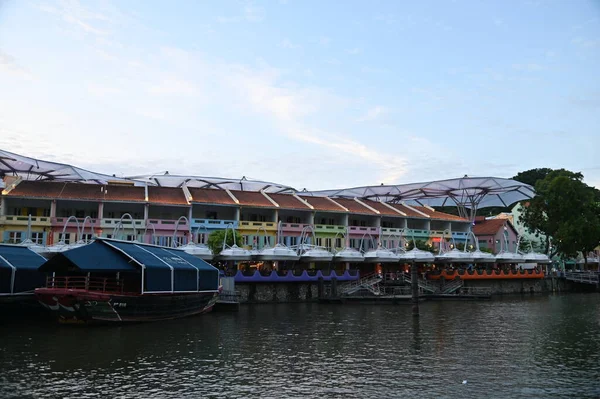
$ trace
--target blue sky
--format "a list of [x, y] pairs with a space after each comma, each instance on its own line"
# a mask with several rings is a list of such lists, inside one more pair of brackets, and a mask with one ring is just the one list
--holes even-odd
[[73, 164], [100, 172], [122, 175], [161, 172], [231, 177], [246, 176], [313, 190], [384, 183], [405, 183], [470, 175], [510, 177], [520, 171], [536, 167], [566, 168], [584, 173], [587, 183], [600, 187], [600, 4], [596, 1], [357, 1], [176, 1], [0, 1], [0, 149]]

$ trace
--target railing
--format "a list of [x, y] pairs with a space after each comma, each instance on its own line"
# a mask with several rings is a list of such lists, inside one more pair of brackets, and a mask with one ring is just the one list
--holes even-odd
[[[122, 223], [125, 229], [130, 228], [132, 221], [127, 219], [115, 218], [101, 218], [101, 227], [114, 227]], [[134, 223], [136, 227], [144, 228], [145, 224], [145, 219], [133, 219], [133, 223]]]
[[382, 227], [381, 229], [382, 237], [383, 235], [396, 234], [400, 234], [404, 232], [406, 230], [403, 228], [398, 228]]
[[[152, 224], [156, 230], [169, 230], [174, 231], [178, 220], [164, 219], [153, 219], [151, 218], [147, 221]], [[187, 221], [183, 220], [179, 222], [179, 226], [183, 227], [187, 226]], [[189, 228], [182, 229], [181, 228], [180, 232], [187, 231]]]
[[61, 289], [80, 290], [111, 293], [123, 293], [124, 291], [123, 280], [112, 279], [108, 278], [77, 276], [64, 276], [56, 277], [48, 276], [46, 282], [46, 288]]
[[[68, 219], [68, 217], [52, 217], [51, 220], [52, 225], [57, 226], [63, 226]], [[77, 223], [76, 224], [75, 219], [71, 218], [69, 221], [68, 226], [73, 227], [77, 227]], [[92, 219], [91, 220], [91, 224], [95, 226], [97, 225], [98, 218], [94, 218]], [[77, 218], [77, 221], [80, 225], [81, 226], [86, 218]]]
[[315, 228], [315, 232], [328, 232], [335, 233], [342, 232], [342, 233], [346, 231], [346, 226], [342, 225], [333, 225], [315, 224], [314, 227]]
[[[27, 225], [29, 222], [29, 216], [3, 215], [5, 216], [0, 216], [0, 224], [23, 225]], [[40, 224], [45, 225], [50, 225], [51, 218], [44, 216], [32, 216], [31, 221], [32, 225]]]
[[305, 227], [309, 225], [310, 224], [298, 223], [282, 223], [281, 225], [282, 231], [289, 232], [302, 232], [302, 231]]
[[238, 225], [239, 230], [240, 229], [250, 229], [254, 231], [259, 228], [263, 227], [267, 230], [276, 230], [277, 228], [277, 223], [275, 222], [271, 222], [249, 221], [240, 221]]
[[429, 237], [429, 230], [423, 229], [409, 229], [412, 235], [413, 235], [416, 237]]
[[445, 294], [449, 294], [453, 293], [463, 287], [464, 283], [462, 279], [456, 279], [448, 282], [441, 289], [441, 293]]
[[[422, 289], [423, 291], [427, 291], [431, 293], [436, 293], [439, 291], [439, 287], [428, 282], [428, 281], [421, 279], [418, 278], [418, 287]], [[412, 279], [410, 273], [404, 273], [403, 275], [403, 279], [406, 283], [411, 284], [412, 284]]]
[[443, 237], [444, 233], [444, 231], [434, 230], [430, 230], [430, 236], [439, 237]]
[[351, 281], [339, 286], [338, 289], [339, 294], [343, 294], [348, 295], [358, 291], [362, 289], [367, 289], [373, 292], [372, 287], [377, 284], [382, 280], [380, 276], [376, 273], [372, 273], [365, 276], [355, 281]]
[[452, 236], [455, 237], [466, 237], [468, 233], [469, 232], [452, 231]]
[[379, 234], [379, 228], [377, 227], [361, 226], [349, 226], [348, 230], [350, 234], [358, 234], [362, 235], [363, 234], [368, 233], [372, 235]]
[[[382, 286], [378, 284], [370, 287], [361, 287], [350, 294], [345, 294], [346, 296], [350, 296], [353, 298], [363, 298], [384, 297], [401, 297], [405, 298], [412, 295], [411, 287], [402, 287]], [[331, 287], [325, 287], [325, 296], [331, 295]]]
[[234, 228], [238, 228], [238, 220], [210, 219], [203, 219], [193, 218], [191, 221], [192, 228], [202, 227], [206, 227], [208, 229], [225, 229], [226, 226], [231, 224]]
[[570, 281], [581, 283], [590, 284], [599, 284], [600, 272], [589, 271], [587, 272], [565, 272], [565, 278]]

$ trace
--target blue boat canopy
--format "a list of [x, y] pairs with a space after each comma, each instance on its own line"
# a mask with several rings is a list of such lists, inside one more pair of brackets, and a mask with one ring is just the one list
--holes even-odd
[[38, 269], [45, 272], [53, 272], [140, 273], [144, 276], [144, 292], [194, 292], [206, 290], [214, 291], [218, 289], [219, 284], [218, 269], [200, 259], [190, 255], [180, 250], [140, 243], [98, 238], [93, 243], [57, 254]]
[[38, 268], [47, 260], [25, 246], [13, 245], [0, 245], [0, 295], [6, 295], [27, 293], [32, 292], [35, 288], [43, 286], [45, 281], [45, 276], [38, 272]]

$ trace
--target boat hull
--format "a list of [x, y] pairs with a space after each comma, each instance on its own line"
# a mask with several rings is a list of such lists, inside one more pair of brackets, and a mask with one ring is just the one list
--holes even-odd
[[82, 290], [47, 288], [39, 288], [34, 292], [41, 305], [55, 313], [59, 322], [69, 324], [101, 324], [142, 322], [166, 320], [180, 318], [205, 313], [211, 311], [217, 299], [218, 293], [216, 292], [150, 294], [125, 294], [103, 293]]

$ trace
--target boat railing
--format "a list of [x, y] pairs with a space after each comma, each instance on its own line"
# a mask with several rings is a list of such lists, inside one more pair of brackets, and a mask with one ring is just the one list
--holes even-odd
[[80, 290], [100, 292], [123, 293], [124, 289], [123, 281], [112, 278], [91, 277], [83, 276], [47, 276], [46, 287], [47, 288]]

